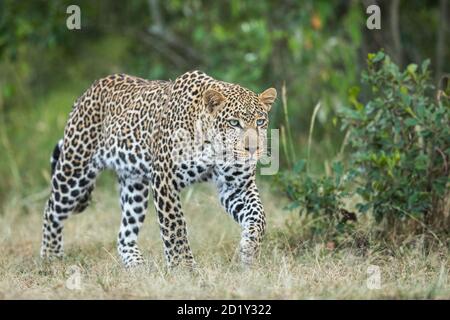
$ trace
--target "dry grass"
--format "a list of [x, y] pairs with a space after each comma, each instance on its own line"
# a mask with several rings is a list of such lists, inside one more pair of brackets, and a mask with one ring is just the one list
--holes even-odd
[[[305, 247], [299, 255], [294, 256], [291, 251], [281, 249], [279, 235], [289, 214], [282, 210], [283, 201], [270, 195], [267, 186], [263, 186], [263, 199], [268, 215], [269, 231], [262, 253], [260, 265], [252, 270], [243, 272], [236, 263], [235, 254], [240, 232], [239, 228], [219, 207], [214, 191], [208, 187], [200, 186], [184, 194], [184, 204], [190, 235], [191, 244], [199, 266], [197, 274], [181, 271], [170, 273], [165, 269], [160, 239], [154, 211], [150, 210], [139, 239], [141, 249], [149, 260], [149, 268], [129, 273], [118, 264], [115, 246], [115, 241], [120, 219], [117, 193], [98, 189], [94, 195], [95, 203], [83, 214], [73, 217], [66, 223], [65, 236], [66, 259], [45, 264], [38, 258], [43, 200], [35, 202], [35, 207], [25, 214], [12, 200], [3, 207], [4, 211], [0, 215], [0, 298], [5, 299], [71, 299], [121, 299], [149, 298], [154, 299], [248, 299], [286, 299], [347, 298], [351, 299], [390, 298], [450, 298], [449, 264], [448, 251], [425, 254], [421, 247], [398, 250], [395, 254], [372, 250], [365, 256], [358, 255], [353, 249], [328, 250], [320, 245]], [[381, 269], [381, 288], [373, 291], [367, 288], [367, 267], [375, 264]], [[70, 290], [65, 286], [73, 265], [81, 271], [81, 290]]]

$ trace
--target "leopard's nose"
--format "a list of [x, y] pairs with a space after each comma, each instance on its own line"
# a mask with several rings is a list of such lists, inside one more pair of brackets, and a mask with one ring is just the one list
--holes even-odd
[[258, 150], [258, 139], [256, 130], [250, 129], [246, 131], [244, 142], [244, 149], [252, 155]]
[[245, 149], [248, 152], [252, 155], [258, 150], [258, 147], [255, 145], [248, 145], [250, 146], [246, 146]]

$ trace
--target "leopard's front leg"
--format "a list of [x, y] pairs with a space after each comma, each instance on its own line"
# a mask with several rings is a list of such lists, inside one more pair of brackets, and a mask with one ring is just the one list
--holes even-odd
[[135, 267], [144, 264], [144, 259], [137, 245], [137, 240], [140, 229], [144, 221], [147, 210], [148, 201], [149, 183], [147, 179], [133, 179], [125, 177], [119, 177], [120, 189], [120, 201], [122, 213], [121, 225], [118, 237], [118, 245], [117, 249], [122, 261], [126, 267]]
[[195, 263], [188, 240], [186, 222], [182, 211], [179, 191], [171, 180], [166, 175], [155, 172], [152, 179], [152, 184], [153, 198], [156, 210], [162, 238], [164, 246], [164, 251], [167, 263], [170, 269], [177, 266], [185, 266], [191, 268], [195, 267]]
[[240, 181], [239, 176], [235, 174], [232, 180], [232, 177], [224, 180], [218, 179], [218, 186], [220, 201], [226, 210], [242, 228], [240, 247], [240, 253], [241, 263], [246, 267], [253, 265], [259, 253], [260, 246], [265, 230], [266, 223], [264, 210], [261, 202], [256, 184], [254, 175], [250, 175], [249, 180], [244, 180]]

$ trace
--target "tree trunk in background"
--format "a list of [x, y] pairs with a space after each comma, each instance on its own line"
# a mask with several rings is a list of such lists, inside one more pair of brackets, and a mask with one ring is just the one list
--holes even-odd
[[392, 55], [395, 62], [402, 68], [402, 49], [400, 33], [399, 10], [400, 0], [392, 0], [390, 3], [390, 26], [393, 44], [393, 51]]
[[443, 63], [446, 52], [445, 40], [447, 32], [447, 27], [446, 23], [448, 7], [448, 0], [440, 0], [440, 18], [437, 32], [438, 32], [437, 38], [436, 55], [436, 69], [435, 78], [437, 84], [444, 71], [443, 68]]

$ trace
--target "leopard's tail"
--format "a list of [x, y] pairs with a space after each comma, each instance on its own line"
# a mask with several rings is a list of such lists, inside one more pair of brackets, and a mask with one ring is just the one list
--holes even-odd
[[56, 166], [57, 163], [61, 153], [61, 149], [63, 145], [63, 139], [60, 139], [54, 148], [52, 154], [50, 158], [51, 169], [52, 175], [54, 174]]

